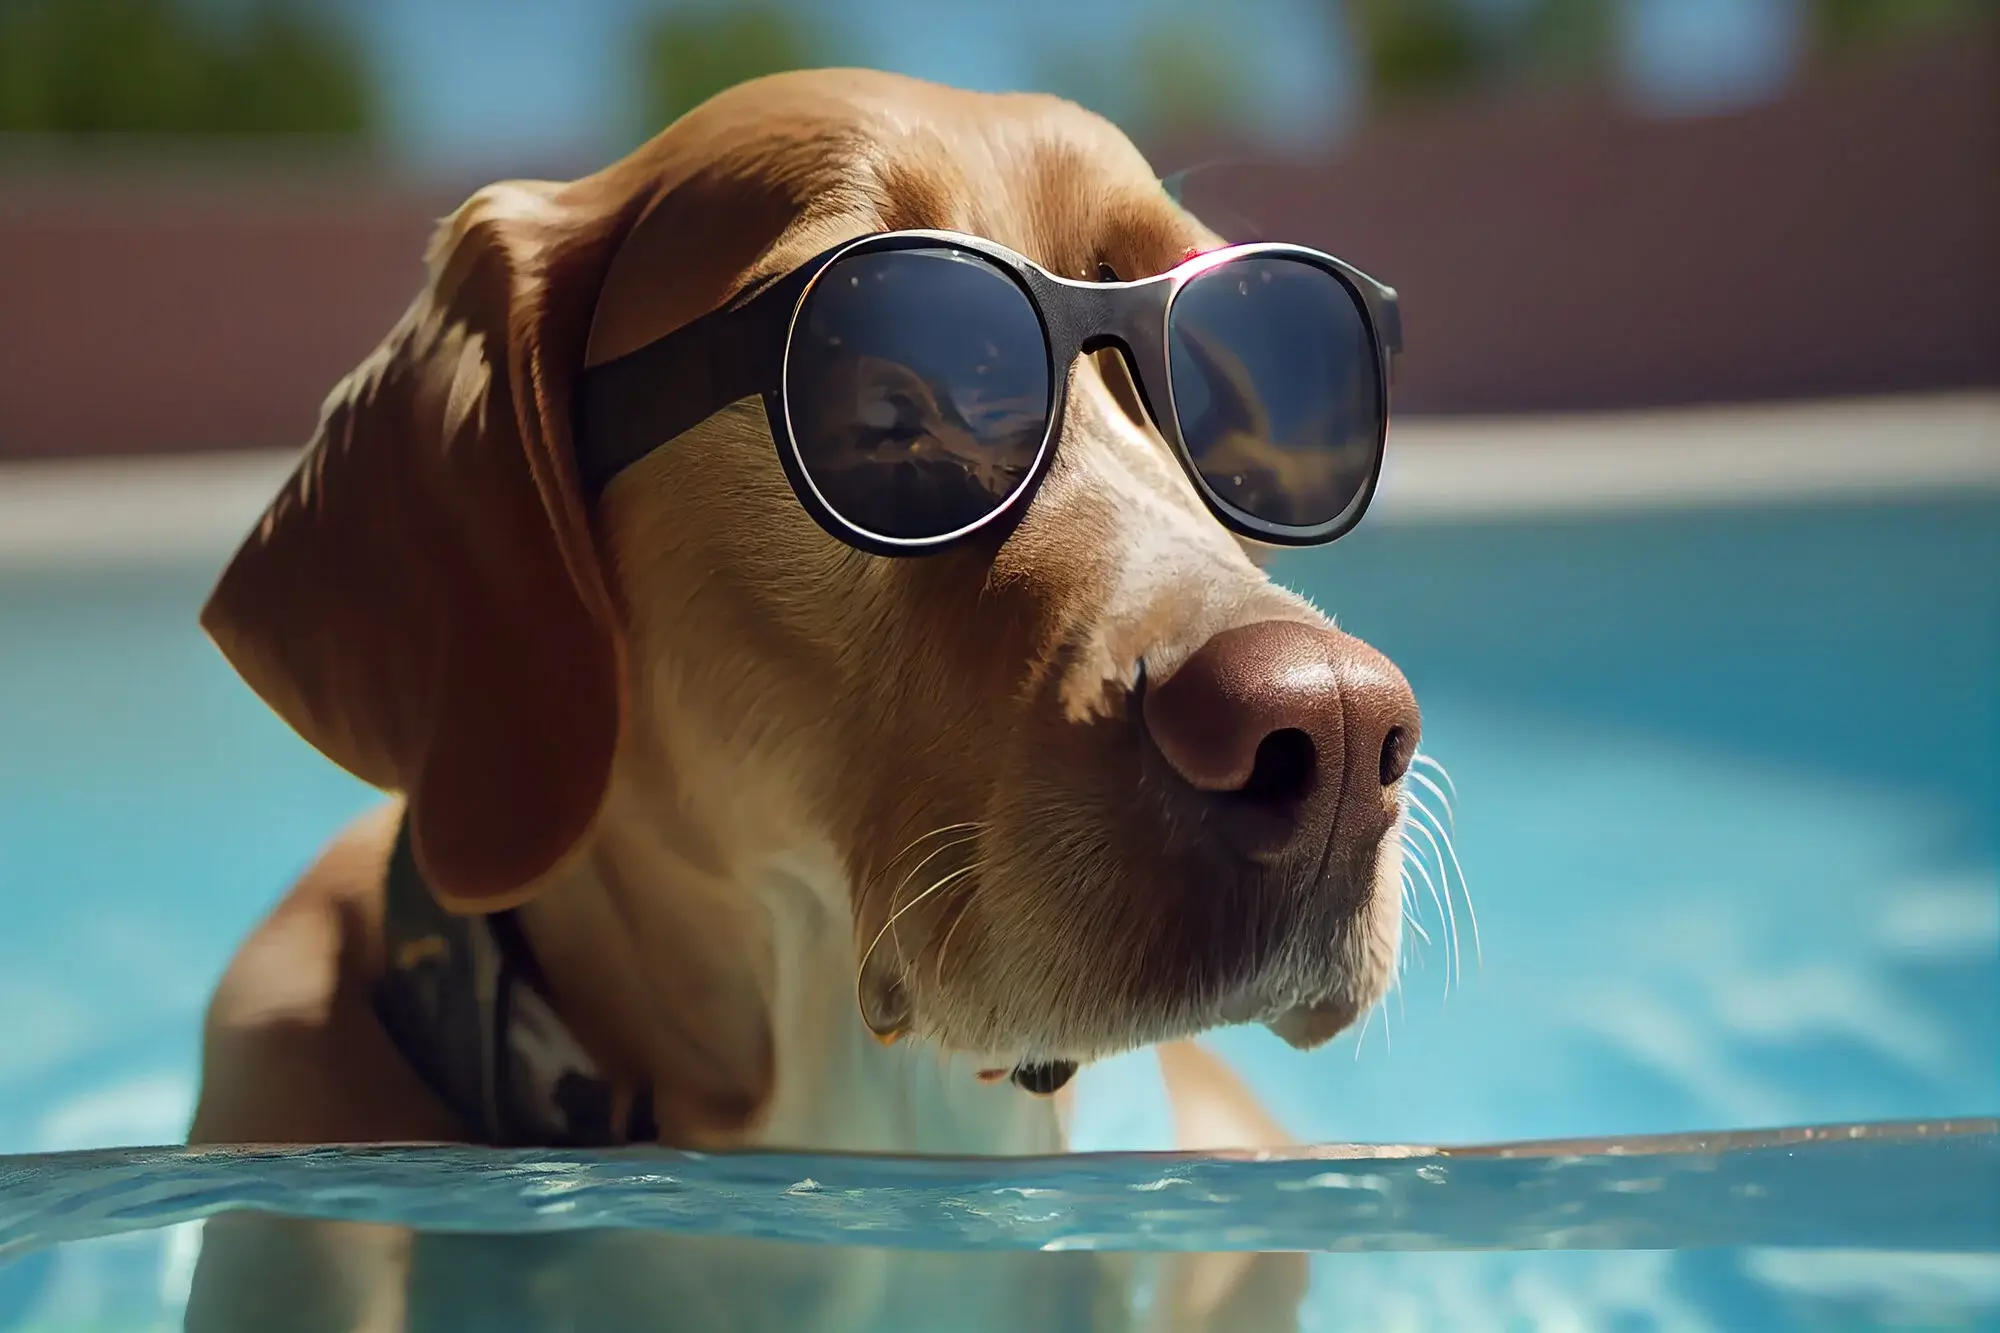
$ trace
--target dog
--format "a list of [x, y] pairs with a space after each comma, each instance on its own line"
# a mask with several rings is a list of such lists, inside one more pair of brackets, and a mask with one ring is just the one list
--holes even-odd
[[[804, 509], [755, 400], [730, 402], [588, 491], [576, 463], [579, 400], [594, 372], [763, 289], [852, 238], [919, 228], [986, 238], [1069, 280], [1130, 283], [1224, 244], [1170, 198], [1139, 152], [1108, 122], [1052, 96], [967, 93], [888, 74], [847, 70], [773, 75], [717, 95], [611, 168], [570, 183], [506, 182], [479, 190], [437, 229], [424, 288], [381, 345], [332, 392], [298, 468], [219, 579], [201, 621], [232, 667], [307, 742], [392, 798], [339, 836], [235, 955], [210, 1002], [191, 1143], [494, 1142], [975, 1154], [1060, 1152], [1069, 1074], [1079, 1062], [1156, 1045], [1184, 1148], [1280, 1148], [1286, 1136], [1225, 1065], [1190, 1040], [1221, 1023], [1260, 1021], [1301, 1049], [1325, 1043], [1383, 996], [1400, 946], [1401, 779], [1420, 734], [1416, 702], [1396, 666], [1266, 575], [1261, 544], [1226, 528], [1164, 443], [1127, 358], [1102, 345], [1057, 368], [1067, 392], [1033, 495], [1006, 521], [923, 558], [889, 559], [838, 541]], [[231, 1216], [211, 1220], [188, 1314], [190, 1328], [403, 1328], [481, 1300], [534, 1328], [522, 1272], [580, 1271], [577, 1326], [714, 1327], [875, 1327], [893, 1293], [970, 1291], [966, 1257], [850, 1255], [627, 1236], [582, 1242], [416, 1239], [393, 1228]], [[1281, 1327], [1294, 1317], [1305, 1274], [1296, 1255], [1177, 1259], [1155, 1317], [1172, 1327]], [[1100, 1256], [1049, 1256], [975, 1300], [940, 1296], [966, 1326], [1114, 1327], [1125, 1266]], [[506, 1034], [492, 1030], [497, 990], [511, 995]]]

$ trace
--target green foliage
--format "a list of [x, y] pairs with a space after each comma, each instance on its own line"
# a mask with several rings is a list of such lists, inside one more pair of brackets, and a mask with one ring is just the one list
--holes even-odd
[[[1472, 0], [1336, 0], [1355, 37], [1376, 103], [1390, 106], [1430, 100], [1500, 83], [1568, 83], [1599, 77], [1612, 61], [1620, 0], [1516, 0], [1503, 5]], [[1804, 0], [1804, 13], [1815, 47], [1837, 56], [2000, 18], [2000, 0]]]
[[1379, 102], [1404, 103], [1425, 100], [1456, 91], [1482, 79], [1486, 64], [1483, 36], [1463, 5], [1454, 0], [1347, 0], [1351, 30], [1362, 52], [1372, 94]]
[[1554, 81], [1573, 81], [1595, 77], [1611, 64], [1619, 19], [1616, 0], [1537, 0], [1523, 7], [1516, 22], [1502, 30], [1503, 65], [1517, 77]]
[[635, 44], [640, 62], [641, 110], [648, 133], [668, 124], [713, 95], [748, 79], [792, 69], [824, 66], [824, 36], [787, 6], [747, 0], [727, 7], [677, 7], [656, 12], [642, 20]]
[[1068, 98], [1107, 117], [1129, 133], [1144, 136], [1232, 123], [1247, 111], [1248, 62], [1239, 46], [1226, 31], [1190, 15], [1152, 16], [1131, 43], [1047, 43], [1037, 54], [1034, 87]]
[[0, 130], [72, 136], [107, 134], [368, 136], [379, 128], [378, 92], [358, 47], [346, 33], [293, 0], [255, 0], [230, 14], [184, 0], [0, 0]]
[[1500, 82], [1571, 82], [1594, 77], [1608, 65], [1617, 19], [1615, 0], [1527, 0], [1507, 6], [1477, 5], [1464, 0], [1347, 0], [1345, 7], [1369, 77], [1371, 93], [1378, 103], [1393, 105], [1429, 100]]
[[1981, 20], [1991, 23], [2000, 18], [2000, 4], [1993, 0], [1812, 0], [1809, 8], [1813, 37], [1819, 49], [1839, 57], [1880, 45], [1926, 35]]
[[1225, 34], [1196, 21], [1151, 22], [1134, 44], [1129, 75], [1135, 93], [1129, 118], [1132, 127], [1149, 133], [1229, 124], [1245, 112], [1245, 61]]

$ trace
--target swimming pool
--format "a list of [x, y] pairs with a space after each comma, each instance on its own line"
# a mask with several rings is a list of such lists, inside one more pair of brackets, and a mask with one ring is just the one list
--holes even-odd
[[[1468, 523], [1369, 524], [1331, 550], [1279, 565], [1281, 575], [1402, 663], [1424, 706], [1426, 745], [1456, 779], [1459, 848], [1479, 912], [1483, 955], [1446, 994], [1442, 952], [1419, 943], [1397, 1000], [1326, 1051], [1302, 1056], [1253, 1029], [1215, 1036], [1292, 1131], [1311, 1141], [1470, 1142], [1743, 1129], [1802, 1123], [1993, 1115], [2000, 1105], [2000, 504], [1991, 491], [1944, 498]], [[0, 1153], [178, 1140], [192, 1096], [200, 1005], [235, 941], [338, 823], [370, 799], [269, 717], [200, 638], [192, 618], [214, 564], [0, 571], [0, 1012], [33, 1018], [0, 1025]], [[1736, 1247], [1602, 1252], [1329, 1254], [1316, 1257], [1307, 1328], [1991, 1328], [2000, 1318], [2000, 1257], [1988, 1253], [1874, 1253]], [[0, 1269], [0, 1330], [173, 1327], [194, 1249], [183, 1227], [40, 1250]], [[1121, 1060], [1084, 1074], [1080, 1147], [1163, 1148], [1168, 1132], [1143, 1060]]]

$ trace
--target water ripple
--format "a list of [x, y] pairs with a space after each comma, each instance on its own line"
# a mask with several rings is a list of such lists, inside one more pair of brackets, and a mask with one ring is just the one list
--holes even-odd
[[793, 1241], [955, 1251], [1055, 1250], [1196, 1251], [1236, 1250], [1657, 1249], [1746, 1245], [1944, 1252], [2000, 1252], [2000, 1118], [1467, 1148], [1328, 1147], [1283, 1154], [1096, 1154], [1007, 1160], [772, 1153], [701, 1154], [640, 1150], [563, 1155], [454, 1147], [136, 1148], [0, 1157], [0, 1261], [52, 1244], [163, 1226], [236, 1210], [406, 1225], [428, 1231], [495, 1234], [622, 1228]]

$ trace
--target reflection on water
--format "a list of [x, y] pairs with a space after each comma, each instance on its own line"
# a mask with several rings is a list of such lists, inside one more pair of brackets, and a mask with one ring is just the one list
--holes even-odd
[[[1020, 1160], [640, 1152], [560, 1154], [437, 1148], [264, 1151], [113, 1150], [0, 1158], [0, 1255], [11, 1255], [20, 1315], [48, 1303], [19, 1284], [49, 1282], [48, 1245], [215, 1216], [201, 1263], [181, 1273], [195, 1327], [281, 1328], [305, 1291], [332, 1327], [399, 1326], [460, 1330], [652, 1327], [893, 1329], [1114, 1329], [1150, 1311], [1178, 1327], [1293, 1328], [1307, 1267], [1282, 1251], [1401, 1252], [1496, 1250], [1696, 1251], [1775, 1246], [1796, 1257], [1759, 1260], [1780, 1285], [1837, 1277], [1812, 1252], [1929, 1256], [1933, 1277], [1957, 1275], [1957, 1306], [2000, 1315], [2000, 1120], [1466, 1149], [1326, 1148], [1273, 1157], [1114, 1153]], [[1894, 1297], [1863, 1281], [1867, 1300]], [[1934, 1305], [1954, 1288], [1928, 1287]]]
[[[1734, 1331], [1990, 1330], [2000, 1326], [2000, 1255], [1833, 1251], [1757, 1247], [1685, 1251], [1321, 1254], [1304, 1259], [1310, 1291], [1298, 1327], [1359, 1333], [1520, 1333], [1524, 1330]], [[200, 1229], [191, 1223], [179, 1231], [118, 1237], [33, 1252], [0, 1268], [0, 1328], [13, 1333], [162, 1333], [179, 1329]], [[951, 1282], [912, 1282], [906, 1291], [931, 1303], [919, 1307], [893, 1289], [874, 1252], [825, 1251], [863, 1268], [890, 1305], [842, 1331], [878, 1333], [1070, 1333], [1077, 1323], [1008, 1323], [993, 1287], [1003, 1281], [1008, 1291], [1076, 1272], [1095, 1255], [941, 1256], [938, 1271]], [[452, 1238], [453, 1249], [484, 1251], [538, 1277], [535, 1292], [510, 1279], [488, 1295], [466, 1293], [466, 1303], [428, 1326], [450, 1333], [567, 1329], [618, 1332], [635, 1325], [562, 1308], [577, 1297], [574, 1281], [524, 1262], [522, 1251], [543, 1245], [538, 1239]], [[1156, 1257], [1138, 1256], [1128, 1262], [1127, 1305], [1095, 1328], [1172, 1329], [1157, 1313], [1161, 1279]], [[259, 1283], [280, 1308], [267, 1330], [308, 1329], [294, 1287], [268, 1275]], [[739, 1327], [781, 1330], [843, 1328], [839, 1323], [803, 1318], [796, 1307], [784, 1318]], [[1210, 1327], [1256, 1333], [1258, 1325], [1234, 1306], [1217, 1311]], [[661, 1317], [655, 1301], [649, 1330], [701, 1327], [676, 1308]], [[563, 1242], [572, 1249], [601, 1244], [606, 1257], [618, 1253], [617, 1238], [600, 1235]], [[766, 1269], [756, 1287], [797, 1300], [804, 1292], [780, 1286]], [[743, 1242], [745, 1257], [781, 1251], [769, 1243]]]
[[[1123, 1258], [1080, 1254], [961, 1255], [673, 1236], [627, 1231], [503, 1237], [427, 1234], [414, 1238], [390, 1228], [235, 1217], [212, 1223], [209, 1247], [228, 1257], [214, 1269], [205, 1258], [193, 1284], [186, 1325], [196, 1331], [291, 1327], [302, 1275], [326, 1293], [327, 1328], [390, 1326], [447, 1333], [562, 1330], [828, 1330], [832, 1333], [889, 1333], [893, 1330], [1048, 1330], [1052, 1333], [1120, 1328], [1137, 1307], [1135, 1264]], [[1303, 1273], [1288, 1284], [1295, 1304]], [[1280, 1256], [1282, 1265], [1302, 1269], [1303, 1263]]]

